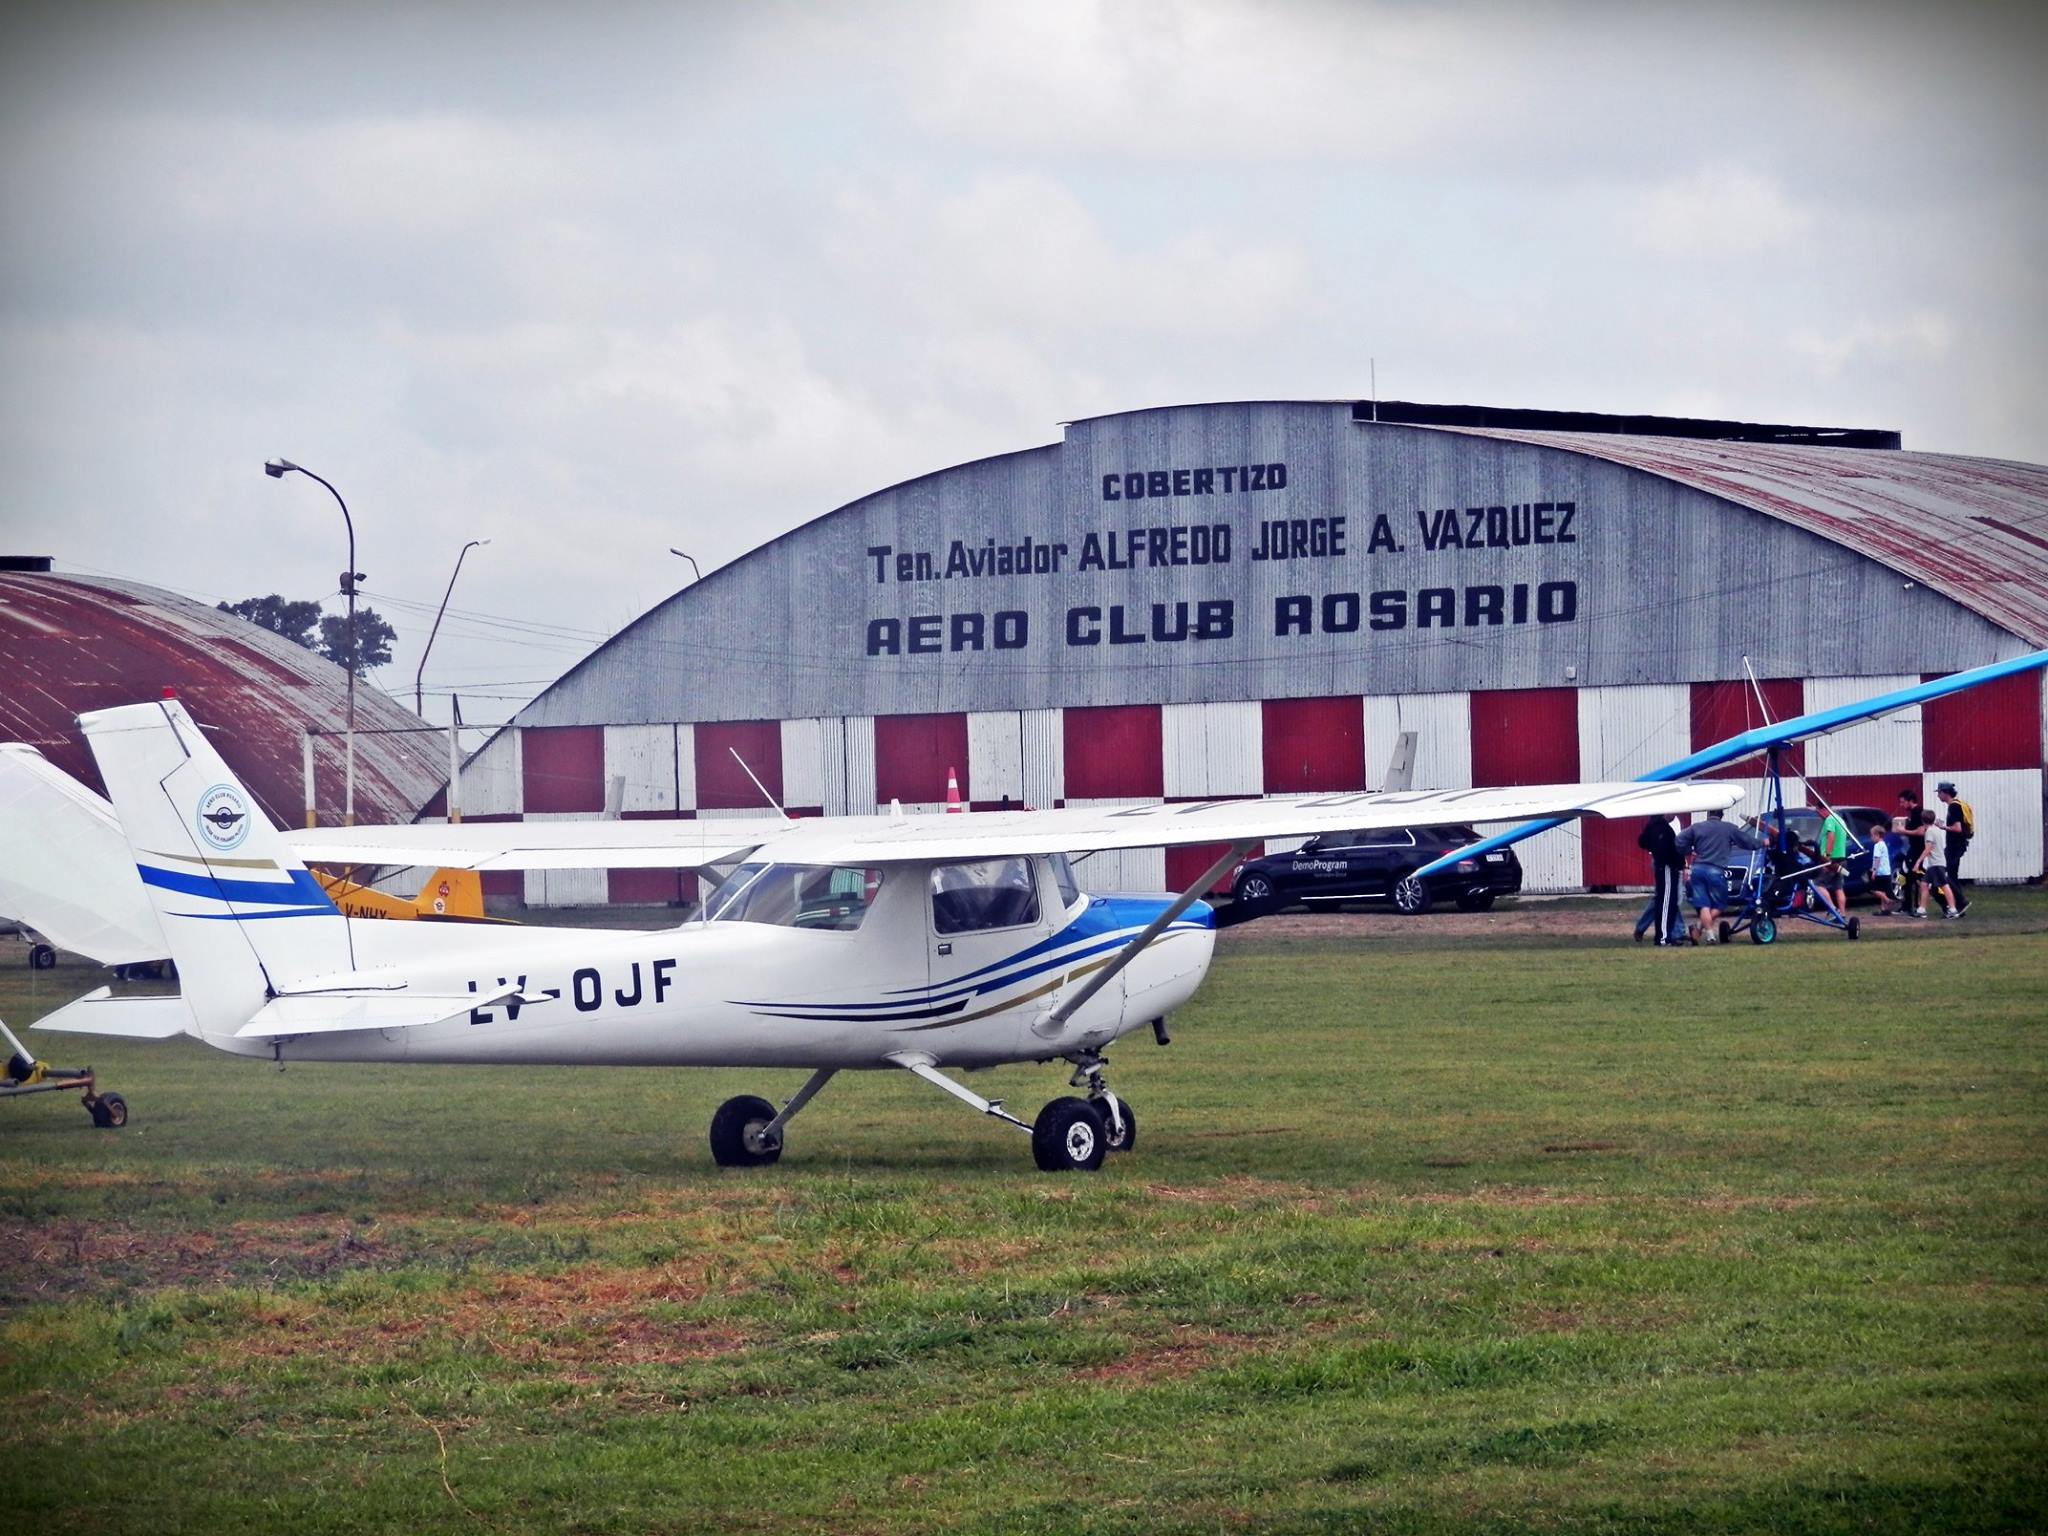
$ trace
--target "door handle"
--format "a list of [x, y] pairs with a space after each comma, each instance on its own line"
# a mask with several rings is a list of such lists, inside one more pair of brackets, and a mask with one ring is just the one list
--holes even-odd
[[953, 945], [949, 942], [940, 942], [937, 946], [937, 953], [942, 956], [950, 956], [953, 952]]

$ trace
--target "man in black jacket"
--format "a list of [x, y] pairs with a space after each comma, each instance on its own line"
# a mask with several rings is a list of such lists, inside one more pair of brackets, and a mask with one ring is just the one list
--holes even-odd
[[1647, 820], [1639, 835], [1638, 846], [1651, 855], [1654, 887], [1652, 897], [1636, 923], [1635, 938], [1639, 942], [1645, 932], [1655, 928], [1659, 947], [1670, 947], [1686, 942], [1679, 897], [1679, 887], [1684, 860], [1677, 848], [1677, 833], [1668, 820], [1653, 816]]

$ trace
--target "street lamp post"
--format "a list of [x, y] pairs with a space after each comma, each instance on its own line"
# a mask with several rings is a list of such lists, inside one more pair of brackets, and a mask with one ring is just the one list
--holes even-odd
[[701, 582], [701, 572], [694, 558], [682, 550], [671, 547], [669, 552], [687, 561], [691, 565], [693, 573], [693, 580]]
[[464, 560], [469, 549], [489, 544], [489, 539], [469, 540], [460, 551], [428, 638], [422, 652], [415, 679], [415, 714], [423, 714], [423, 693], [422, 682], [425, 662], [429, 653]]
[[286, 459], [277, 458], [265, 462], [265, 474], [280, 479], [290, 472], [303, 474], [323, 485], [333, 496], [342, 512], [348, 539], [348, 565], [342, 576], [341, 585], [347, 601], [344, 644], [348, 677], [345, 737], [345, 785], [344, 826], [354, 826], [353, 798], [355, 783], [354, 729], [357, 658], [355, 635], [356, 589], [363, 575], [355, 569], [355, 543], [352, 521], [344, 500], [334, 486], [323, 477]]

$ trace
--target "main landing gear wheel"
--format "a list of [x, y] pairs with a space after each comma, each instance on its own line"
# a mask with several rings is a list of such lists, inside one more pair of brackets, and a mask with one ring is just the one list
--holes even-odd
[[1724, 919], [1718, 924], [1717, 933], [1719, 941], [1724, 944], [1729, 943], [1734, 935], [1733, 925]]
[[1777, 936], [1777, 925], [1774, 918], [1767, 914], [1759, 914], [1754, 920], [1749, 930], [1749, 936], [1752, 942], [1761, 945], [1771, 944]]
[[1038, 1169], [1049, 1172], [1099, 1170], [1108, 1149], [1108, 1137], [1101, 1112], [1089, 1100], [1068, 1097], [1052, 1100], [1040, 1111], [1032, 1130], [1033, 1155]]
[[1393, 904], [1403, 915], [1421, 915], [1429, 910], [1433, 902], [1433, 895], [1427, 883], [1411, 875], [1400, 880], [1391, 891]]
[[119, 1094], [102, 1094], [88, 1107], [94, 1126], [101, 1128], [120, 1128], [127, 1123], [128, 1111], [124, 1100]]
[[[1137, 1123], [1135, 1114], [1128, 1100], [1118, 1098], [1119, 1116], [1112, 1116], [1106, 1103], [1096, 1103], [1097, 1110], [1104, 1123], [1104, 1138], [1107, 1151], [1122, 1154], [1133, 1149], [1137, 1138]], [[1121, 1118], [1121, 1131], [1115, 1122]]]
[[46, 970], [54, 968], [56, 961], [56, 951], [52, 946], [42, 943], [35, 943], [30, 950], [29, 960], [32, 970]]
[[764, 1139], [760, 1133], [775, 1117], [777, 1112], [771, 1104], [756, 1096], [739, 1096], [728, 1100], [717, 1109], [710, 1124], [709, 1143], [715, 1163], [722, 1167], [750, 1167], [774, 1164], [781, 1156], [782, 1142], [779, 1132], [772, 1140]]
[[1860, 933], [1860, 916], [1851, 916], [1846, 919], [1845, 928], [1847, 938], [1851, 941], [1858, 940]]

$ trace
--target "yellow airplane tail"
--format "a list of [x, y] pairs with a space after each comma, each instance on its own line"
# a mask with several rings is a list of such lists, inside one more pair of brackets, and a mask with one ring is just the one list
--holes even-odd
[[342, 876], [319, 873], [315, 876], [337, 908], [347, 917], [363, 919], [486, 921], [480, 875], [471, 870], [441, 868], [432, 872], [416, 896], [409, 899], [368, 888]]

